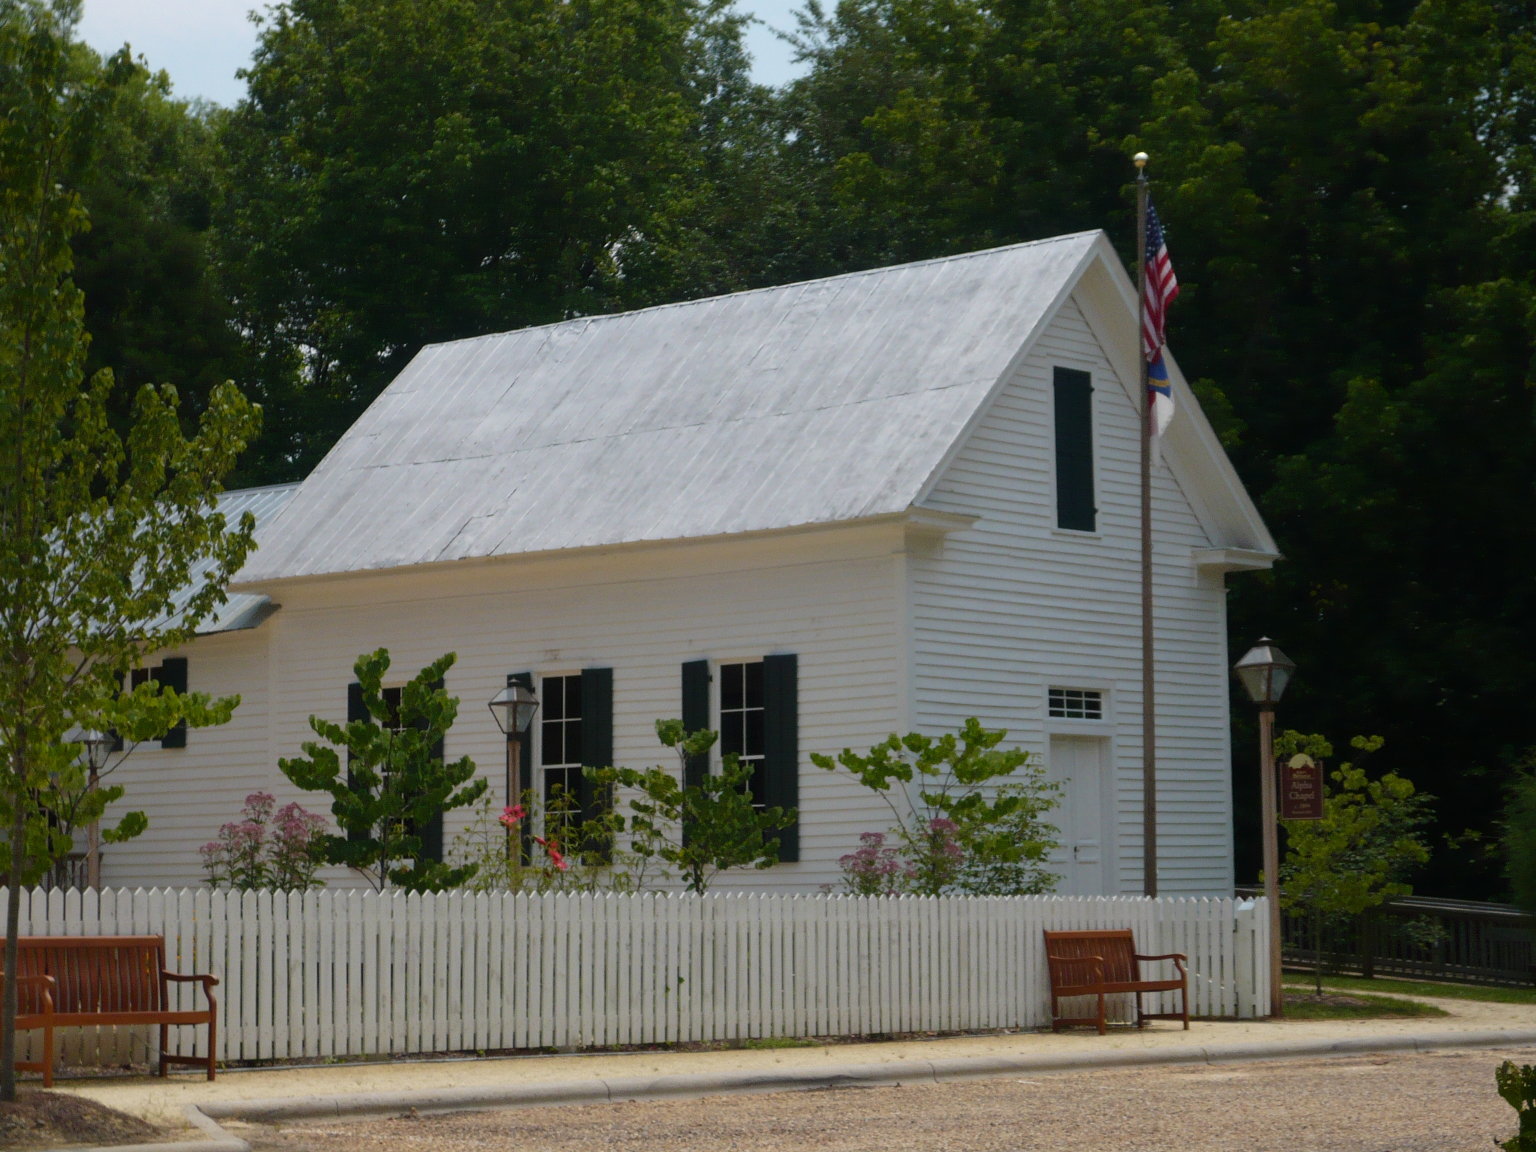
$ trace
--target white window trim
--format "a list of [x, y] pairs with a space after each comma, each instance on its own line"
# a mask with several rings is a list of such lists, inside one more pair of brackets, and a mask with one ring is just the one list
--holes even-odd
[[722, 737], [710, 751], [710, 772], [717, 775], [723, 768], [723, 740], [722, 700], [723, 676], [722, 669], [723, 665], [762, 663], [764, 657], [760, 654], [753, 656], [726, 657], [710, 660], [710, 728]]
[[[1088, 677], [1064, 676], [1049, 678], [1041, 687], [1039, 709], [1044, 731], [1047, 735], [1095, 734], [1100, 735], [1108, 733], [1116, 727], [1115, 707], [1116, 697], [1113, 683]], [[1102, 719], [1092, 719], [1057, 717], [1050, 715], [1049, 693], [1052, 687], [1099, 691], [1102, 695]]]

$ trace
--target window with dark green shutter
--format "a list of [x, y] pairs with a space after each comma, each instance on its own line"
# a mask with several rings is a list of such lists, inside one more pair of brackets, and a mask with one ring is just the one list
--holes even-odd
[[[723, 663], [719, 666], [719, 691], [720, 755], [733, 754], [754, 770], [748, 785], [756, 808], [780, 807], [786, 810], [798, 809], [798, 712], [797, 655], [776, 653], [755, 661]], [[798, 821], [778, 829], [780, 861], [791, 862], [799, 860]]]
[[1096, 531], [1094, 476], [1091, 378], [1087, 372], [1056, 366], [1054, 373], [1055, 476], [1056, 480], [1057, 526], [1062, 529]]
[[584, 728], [583, 720], [582, 675], [543, 676], [540, 691], [541, 713], [541, 760], [544, 809], [547, 821], [553, 818], [573, 818], [581, 797]]
[[[798, 752], [798, 663], [796, 654], [766, 655], [762, 661], [764, 716], [763, 753], [764, 799], [769, 806], [798, 810], [799, 757]], [[777, 830], [780, 841], [779, 858], [781, 862], [797, 862], [799, 858], [798, 819]]]
[[[613, 767], [613, 670], [609, 668], [585, 668], [580, 675], [580, 702], [583, 729], [580, 760], [582, 769]], [[609, 806], [609, 797], [595, 794], [591, 781], [583, 773], [580, 784], [583, 819], [593, 819]]]
[[[159, 667], [153, 670], [152, 677], [161, 684], [162, 689], [168, 688], [174, 690], [179, 696], [188, 692], [188, 659], [183, 657], [169, 657], [164, 659]], [[187, 727], [184, 720], [170, 730], [160, 739], [161, 748], [185, 748], [187, 741]]]

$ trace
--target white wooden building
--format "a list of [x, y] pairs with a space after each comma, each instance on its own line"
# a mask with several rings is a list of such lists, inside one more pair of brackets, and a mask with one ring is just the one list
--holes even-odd
[[[1061, 865], [1066, 893], [1139, 892], [1142, 871], [1136, 293], [1104, 234], [1090, 232], [966, 255], [425, 347], [302, 484], [227, 496], [260, 514], [259, 542], [220, 624], [181, 652], [190, 689], [243, 697], [230, 726], [189, 733], [183, 748], [139, 748], [116, 778], [151, 819], [144, 837], [106, 852], [107, 885], [190, 884], [201, 876], [197, 851], [258, 787], [325, 811], [282, 779], [277, 759], [298, 754], [311, 712], [343, 721], [357, 655], [387, 646], [401, 681], [446, 650], [459, 655], [446, 685], [463, 703], [446, 754], [472, 754], [500, 798], [508, 791], [506, 746], [485, 704], [516, 673], [529, 676], [544, 703], [529, 749], [538, 784], [585, 762], [666, 763], [652, 729], [659, 716], [748, 733], [770, 801], [798, 805], [799, 823], [777, 868], [740, 874], [732, 885], [808, 891], [839, 878], [838, 858], [889, 823], [884, 805], [846, 778], [811, 766], [808, 753], [866, 746], [897, 730], [943, 731], [974, 715], [1041, 757], [1068, 786]], [[1224, 574], [1271, 565], [1277, 549], [1170, 356], [1177, 409], [1154, 479], [1160, 882], [1166, 894], [1230, 892], [1233, 876]]]

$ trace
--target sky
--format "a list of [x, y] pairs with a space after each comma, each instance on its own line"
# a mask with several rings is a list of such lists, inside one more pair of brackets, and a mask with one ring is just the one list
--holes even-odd
[[[86, 0], [78, 36], [98, 51], [111, 52], [129, 42], [135, 55], [144, 55], [153, 69], [168, 71], [178, 97], [197, 97], [230, 106], [244, 94], [244, 82], [235, 78], [235, 72], [248, 63], [256, 40], [256, 27], [247, 18], [251, 9], [266, 7], [264, 0]], [[739, 9], [753, 14], [765, 23], [751, 25], [746, 40], [754, 61], [754, 77], [760, 82], [776, 86], [796, 76], [798, 69], [791, 61], [791, 50], [769, 29], [793, 30], [793, 13], [801, 0], [738, 0]]]

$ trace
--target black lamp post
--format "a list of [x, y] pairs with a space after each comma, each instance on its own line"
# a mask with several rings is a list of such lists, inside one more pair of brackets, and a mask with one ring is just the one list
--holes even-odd
[[[531, 725], [540, 704], [531, 685], [523, 683], [521, 677], [509, 676], [507, 686], [487, 704], [506, 738], [506, 790], [508, 808], [518, 803], [517, 781], [523, 753], [523, 741], [520, 737]], [[531, 825], [526, 819], [521, 826], [521, 838], [525, 854], [531, 847], [528, 838], [531, 834]], [[509, 826], [506, 847], [509, 860], [513, 857], [513, 836]], [[513, 761], [515, 747], [520, 761], [515, 769]]]
[[[88, 768], [88, 790], [92, 792], [97, 790], [100, 774], [116, 744], [116, 740], [112, 735], [94, 729], [84, 731], [81, 735], [79, 741], [83, 748]], [[100, 832], [99, 821], [92, 821], [88, 831], [87, 872], [87, 885], [92, 890], [100, 890]]]
[[1234, 672], [1259, 710], [1260, 734], [1264, 885], [1270, 920], [1270, 986], [1271, 1014], [1278, 1017], [1283, 1014], [1281, 930], [1278, 878], [1277, 791], [1273, 751], [1274, 709], [1298, 667], [1266, 636], [1234, 665]]

